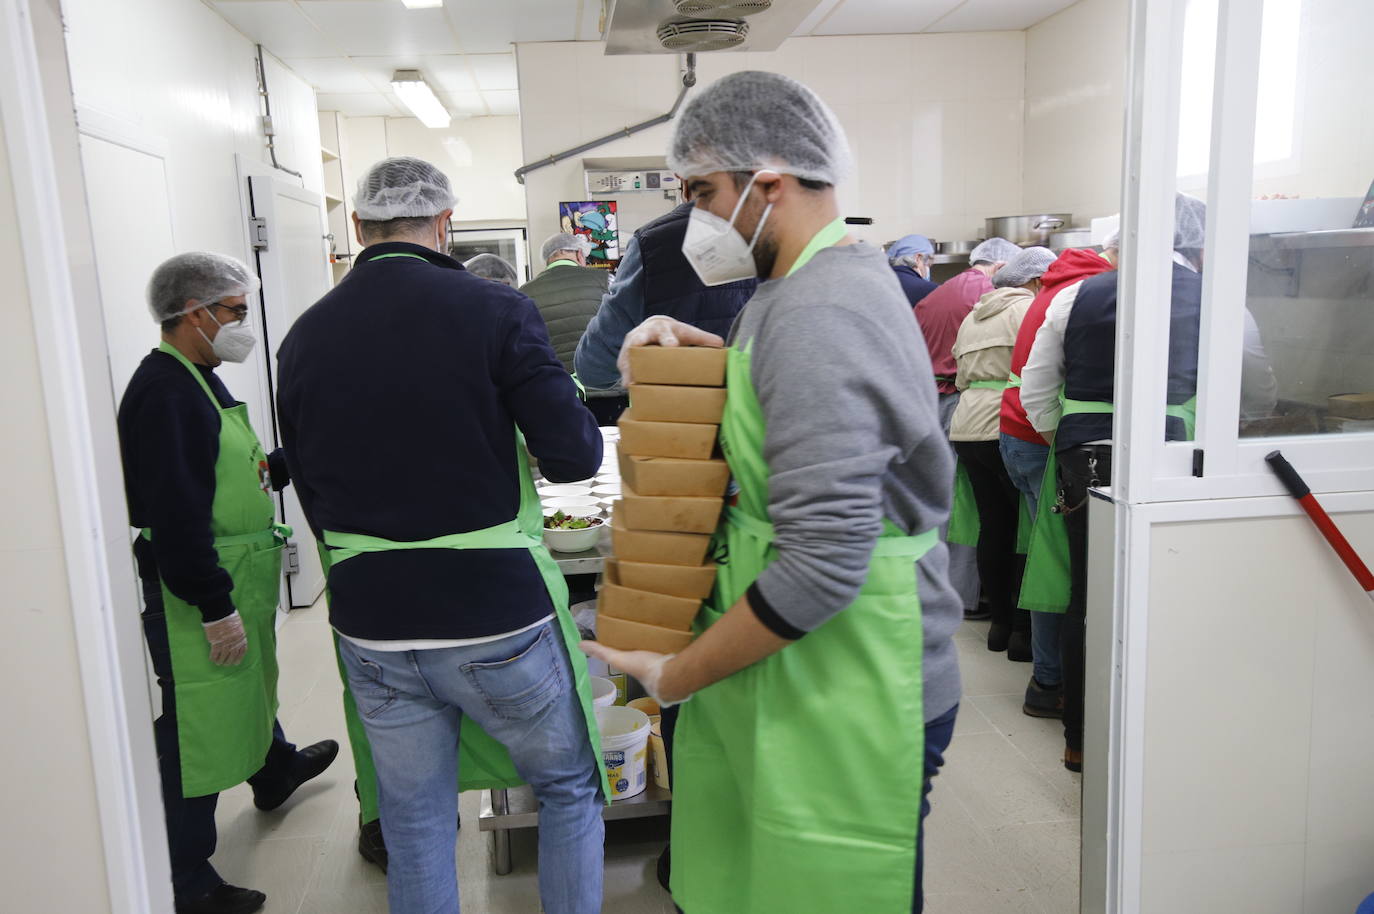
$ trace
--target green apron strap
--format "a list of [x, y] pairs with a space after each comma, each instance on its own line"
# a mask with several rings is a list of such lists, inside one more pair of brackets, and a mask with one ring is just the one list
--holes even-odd
[[1018, 376], [1014, 371], [1009, 376], [1006, 386], [1008, 388], [1020, 388], [1022, 385], [1022, 381], [1019, 375]]
[[364, 553], [416, 549], [527, 549], [533, 546], [530, 539], [514, 519], [502, 524], [480, 530], [442, 536], [423, 541], [399, 542], [361, 534], [342, 533], [328, 530], [324, 531], [324, 543], [330, 550], [332, 566]]
[[419, 260], [425, 263], [431, 263], [428, 259], [420, 255], [407, 252], [398, 252], [394, 253], [390, 253], [367, 258], [366, 262], [377, 261], [385, 259], [402, 258], [407, 258]]
[[573, 266], [575, 267], [580, 266], [576, 261], [565, 259], [561, 259], [554, 261], [547, 264], [546, 269], [558, 266]]
[[1008, 387], [1008, 381], [1002, 380], [981, 380], [968, 383], [968, 389], [982, 389], [1003, 390]]
[[786, 275], [790, 276], [808, 263], [819, 251], [836, 244], [848, 234], [843, 218], [838, 218], [817, 232], [807, 244], [789, 270]]
[[185, 366], [198, 383], [217, 410], [223, 408], [202, 374], [196, 365], [189, 360], [185, 355], [165, 340], [159, 344], [159, 350], [174, 357]]

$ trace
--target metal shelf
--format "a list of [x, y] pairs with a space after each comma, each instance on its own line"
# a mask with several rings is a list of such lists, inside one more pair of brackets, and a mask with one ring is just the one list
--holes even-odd
[[[493, 868], [497, 875], [507, 875], [513, 867], [509, 833], [512, 829], [537, 827], [538, 823], [538, 804], [530, 786], [504, 790], [485, 790], [481, 792], [479, 808], [479, 831], [493, 833], [494, 857]], [[670, 812], [672, 796], [670, 791], [660, 787], [651, 781], [644, 792], [635, 797], [619, 800], [602, 808], [602, 816], [605, 821], [625, 820], [666, 815]]]
[[1302, 250], [1374, 247], [1374, 228], [1354, 228], [1250, 236], [1251, 251], [1280, 250]]

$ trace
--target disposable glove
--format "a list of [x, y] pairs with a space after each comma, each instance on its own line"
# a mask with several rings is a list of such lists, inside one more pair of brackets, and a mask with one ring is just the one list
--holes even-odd
[[625, 336], [617, 361], [623, 383], [628, 386], [631, 380], [628, 357], [628, 348], [635, 346], [659, 345], [669, 347], [681, 345], [723, 348], [726, 342], [719, 336], [700, 329], [694, 326], [663, 315], [657, 315], [648, 318]]
[[661, 690], [662, 671], [675, 654], [663, 654], [647, 651], [620, 651], [592, 641], [582, 641], [579, 646], [588, 655], [604, 661], [612, 668], [625, 672], [637, 680], [662, 709], [683, 703], [690, 698], [690, 694], [665, 696]]
[[239, 664], [245, 656], [248, 643], [246, 633], [239, 613], [235, 611], [229, 615], [213, 622], [202, 623], [210, 649], [210, 658], [213, 663], [223, 666], [231, 666]]

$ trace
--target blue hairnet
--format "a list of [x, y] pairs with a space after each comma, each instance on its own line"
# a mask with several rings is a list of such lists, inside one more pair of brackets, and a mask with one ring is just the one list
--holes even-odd
[[888, 249], [887, 253], [890, 259], [920, 254], [935, 254], [934, 248], [930, 240], [925, 236], [918, 234], [911, 234], [895, 241]]

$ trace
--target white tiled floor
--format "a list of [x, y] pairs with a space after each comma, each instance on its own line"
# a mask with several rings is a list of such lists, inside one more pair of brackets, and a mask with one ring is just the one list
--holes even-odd
[[[1061, 767], [1062, 739], [1059, 722], [1026, 718], [1019, 709], [1030, 665], [1013, 663], [983, 647], [987, 623], [966, 623], [957, 635], [966, 693], [945, 768], [935, 782], [927, 831], [926, 889], [928, 914], [1070, 914], [1078, 910], [1079, 778]], [[323, 607], [294, 612], [279, 634], [281, 720], [289, 737], [299, 744], [335, 737], [344, 745], [337, 763], [275, 813], [254, 810], [246, 784], [222, 795], [219, 808], [220, 843], [214, 861], [224, 878], [268, 893], [267, 914], [387, 914], [384, 875], [356, 854], [357, 811], [330, 635]], [[514, 833], [515, 871], [506, 877], [492, 874], [490, 836], [477, 830], [477, 794], [463, 795], [457, 863], [465, 910], [482, 914], [535, 914], [539, 911], [533, 832]], [[605, 914], [671, 914], [673, 907], [654, 877], [654, 863], [667, 835], [661, 821], [615, 823], [607, 830]]]

